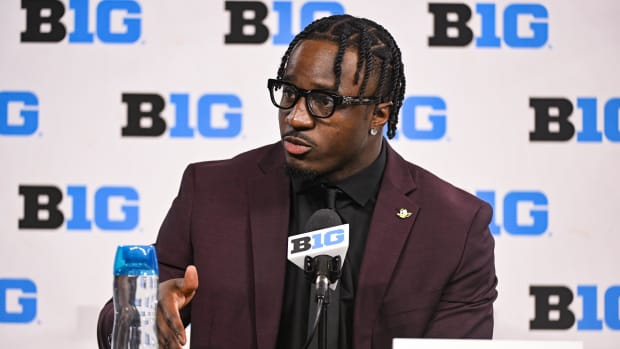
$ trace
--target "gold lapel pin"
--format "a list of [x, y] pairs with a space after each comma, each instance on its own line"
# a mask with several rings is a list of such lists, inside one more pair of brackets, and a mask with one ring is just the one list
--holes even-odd
[[410, 212], [406, 209], [405, 208], [401, 208], [399, 212], [396, 213], [397, 216], [402, 219], [405, 219], [411, 216], [412, 214], [412, 212]]

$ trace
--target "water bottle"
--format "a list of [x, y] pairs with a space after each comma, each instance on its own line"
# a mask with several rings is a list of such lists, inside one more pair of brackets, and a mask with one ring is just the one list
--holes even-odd
[[151, 246], [118, 246], [114, 266], [114, 277], [113, 298], [115, 314], [111, 343], [112, 349], [158, 349], [156, 318], [158, 296], [158, 280], [159, 272], [155, 248]]

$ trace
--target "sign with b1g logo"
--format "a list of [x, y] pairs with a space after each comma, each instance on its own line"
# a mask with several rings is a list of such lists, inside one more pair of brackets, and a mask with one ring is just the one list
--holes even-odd
[[[73, 15], [73, 23], [67, 23], [67, 9], [63, 2], [56, 0], [39, 1], [35, 0], [21, 0], [21, 6], [26, 14], [26, 27], [20, 38], [22, 43], [48, 43], [59, 42], [68, 37], [69, 44], [92, 44], [96, 38], [99, 42], [107, 44], [129, 44], [137, 42], [141, 36], [142, 19], [141, 21], [142, 10], [140, 3], [134, 0], [103, 0], [98, 2], [87, 0], [70, 0], [68, 6]], [[122, 25], [118, 29], [113, 25], [114, 19], [117, 15], [122, 15]], [[90, 23], [92, 17], [95, 21], [92, 31]], [[91, 10], [95, 12], [95, 16], [91, 17]], [[73, 31], [67, 32], [69, 27], [73, 27]]]
[[347, 252], [349, 244], [349, 224], [343, 224], [292, 236], [288, 237], [288, 259], [302, 269], [304, 269], [304, 261], [306, 256], [313, 257], [320, 255], [328, 255], [333, 257], [339, 255], [343, 261]]

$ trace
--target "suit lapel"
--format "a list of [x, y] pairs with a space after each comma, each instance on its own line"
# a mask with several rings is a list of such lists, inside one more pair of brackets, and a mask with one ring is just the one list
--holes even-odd
[[269, 153], [259, 164], [265, 174], [249, 181], [250, 227], [251, 231], [254, 274], [255, 317], [257, 345], [259, 349], [274, 348], [281, 312], [286, 260], [286, 252], [289, 218], [289, 180], [283, 169], [282, 161], [284, 157], [277, 151], [281, 148], [276, 145], [275, 149]]
[[[377, 318], [384, 295], [403, 248], [409, 236], [418, 213], [418, 207], [408, 195], [415, 189], [415, 184], [409, 171], [407, 163], [388, 146], [388, 160], [369, 230], [357, 288], [354, 317], [354, 347], [364, 347], [360, 344], [369, 340], [372, 334], [372, 325]], [[412, 214], [408, 217], [400, 218], [397, 214], [402, 209]]]

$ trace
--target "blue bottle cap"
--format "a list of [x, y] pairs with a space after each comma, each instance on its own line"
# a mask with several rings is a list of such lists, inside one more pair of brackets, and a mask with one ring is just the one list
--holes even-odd
[[125, 275], [131, 276], [144, 275], [159, 275], [158, 263], [154, 246], [148, 245], [129, 245], [125, 246], [118, 246], [115, 259], [114, 268], [114, 276]]

